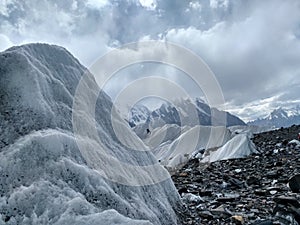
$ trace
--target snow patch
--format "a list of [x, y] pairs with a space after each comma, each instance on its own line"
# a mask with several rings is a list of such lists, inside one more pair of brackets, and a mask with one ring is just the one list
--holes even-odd
[[214, 149], [206, 152], [204, 158], [200, 161], [204, 163], [236, 158], [243, 158], [253, 153], [258, 153], [255, 147], [248, 134], [238, 134], [230, 140], [223, 146], [217, 149]]
[[300, 141], [293, 139], [295, 140], [291, 140], [289, 143], [289, 144], [293, 144], [300, 147]]
[[[193, 156], [195, 151], [199, 150], [212, 148], [219, 147], [223, 145], [230, 139], [231, 135], [230, 131], [224, 127], [221, 127], [199, 126], [191, 127], [185, 126], [181, 131], [180, 136], [176, 137], [179, 134], [178, 129], [173, 129], [173, 138], [176, 139], [164, 139], [161, 144], [156, 147], [152, 144], [153, 152], [156, 157], [162, 164], [168, 168], [173, 169], [182, 164], [186, 162]], [[149, 138], [148, 143], [160, 143], [162, 137], [164, 137], [166, 129], [169, 128], [170, 130], [170, 126], [164, 126], [163, 128], [156, 130], [154, 134]], [[172, 138], [172, 135], [168, 136]]]

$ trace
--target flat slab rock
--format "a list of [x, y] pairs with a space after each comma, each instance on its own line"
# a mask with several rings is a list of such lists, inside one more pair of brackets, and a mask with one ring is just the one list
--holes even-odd
[[[300, 126], [293, 126], [289, 128], [284, 128], [277, 130], [254, 135], [253, 141], [258, 149], [261, 153], [242, 159], [235, 159], [216, 162], [209, 164], [200, 164], [197, 159], [193, 159], [175, 173], [172, 178], [176, 186], [186, 205], [186, 212], [179, 212], [183, 220], [183, 224], [256, 224], [260, 225], [265, 224], [298, 224], [300, 220], [297, 216], [298, 213], [300, 218], [300, 199], [299, 188], [300, 160], [300, 151], [299, 146], [288, 143], [293, 139], [297, 139], [300, 131]], [[194, 200], [198, 195], [202, 201], [189, 201], [194, 194]], [[291, 189], [288, 184], [290, 181]]]

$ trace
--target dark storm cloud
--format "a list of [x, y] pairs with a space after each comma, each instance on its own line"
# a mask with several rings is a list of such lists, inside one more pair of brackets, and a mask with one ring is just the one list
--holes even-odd
[[[298, 1], [290, 1], [286, 2], [278, 1], [265, 1], [263, 2], [253, 1], [254, 6], [250, 7], [250, 11], [246, 13], [248, 17], [235, 20], [225, 21], [219, 23], [206, 31], [199, 30], [192, 27], [180, 29], [173, 29], [168, 32], [167, 39], [188, 46], [205, 59], [217, 76], [223, 90], [226, 99], [229, 103], [228, 108], [237, 108], [236, 106], [241, 106], [239, 111], [235, 109], [235, 112], [243, 116], [244, 110], [242, 109], [252, 102], [248, 107], [252, 107], [263, 99], [268, 99], [275, 96], [290, 96], [291, 99], [299, 99], [299, 89], [291, 87], [300, 81], [300, 66], [299, 62], [300, 54], [300, 41], [296, 34], [299, 33], [300, 11]], [[272, 109], [273, 104], [266, 103], [264, 112]], [[282, 104], [279, 100], [273, 103]], [[285, 90], [289, 90], [288, 95]]]
[[[175, 0], [112, 0], [8, 0], [0, 2], [0, 51], [13, 45], [31, 42], [45, 42], [58, 44], [66, 47], [87, 66], [113, 47], [143, 39], [157, 39], [175, 42], [193, 50], [206, 61], [216, 75], [224, 93], [228, 109], [248, 120], [260, 115], [261, 111], [267, 112], [281, 105], [292, 104], [297, 104], [299, 99], [300, 67], [300, 8], [298, 0], [281, 1], [277, 0], [193, 0], [187, 1]], [[172, 70], [163, 69], [160, 74], [167, 74], [168, 78], [172, 79], [187, 86], [188, 82]], [[139, 73], [128, 73], [128, 78], [120, 80], [117, 85], [109, 85], [114, 92], [133, 79]], [[148, 68], [145, 73], [159, 73], [158, 68]], [[190, 91], [195, 97], [198, 91], [192, 87]]]

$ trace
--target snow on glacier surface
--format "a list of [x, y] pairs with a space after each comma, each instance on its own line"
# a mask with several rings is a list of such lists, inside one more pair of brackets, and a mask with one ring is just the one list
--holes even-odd
[[169, 168], [169, 169], [173, 169], [182, 164], [188, 161], [195, 151], [223, 146], [231, 137], [231, 133], [226, 127], [222, 127], [202, 126], [198, 125], [193, 127], [186, 126], [181, 128], [176, 125], [166, 125], [161, 128], [158, 128], [154, 130], [149, 138], [144, 140], [145, 143], [150, 146], [153, 151], [154, 155], [160, 160], [161, 164]]
[[[241, 158], [257, 152], [254, 145], [250, 139], [254, 133], [260, 131], [256, 127], [238, 126], [228, 128], [220, 126], [219, 127], [207, 126], [194, 126], [192, 127], [188, 126], [180, 127], [177, 125], [171, 124], [167, 124], [162, 127], [155, 128], [147, 138], [143, 140], [145, 144], [151, 148], [154, 154], [159, 160], [161, 164], [165, 166], [170, 170], [174, 170], [179, 166], [187, 162], [190, 158], [195, 157], [200, 158], [202, 162], [211, 162], [234, 158]], [[200, 154], [201, 150], [206, 150], [204, 155]]]
[[[115, 135], [110, 114], [112, 104], [108, 96], [101, 92], [97, 99], [94, 112], [95, 119], [82, 117], [82, 122], [94, 122], [101, 144], [97, 143], [98, 139], [94, 139], [89, 130], [80, 134], [79, 138], [74, 136], [72, 120], [72, 108], [77, 85], [82, 77], [87, 71], [74, 57], [63, 48], [44, 44], [31, 44], [12, 48], [0, 53], [0, 184], [0, 224], [177, 224], [176, 209], [181, 206], [180, 198], [170, 178], [157, 181], [157, 176], [163, 177], [167, 172], [161, 167], [157, 167], [157, 160], [144, 144], [131, 132], [128, 125], [117, 116], [115, 123], [125, 131], [122, 137]], [[121, 164], [127, 164], [134, 169], [122, 171], [118, 174], [112, 174], [123, 168], [113, 168], [109, 161], [101, 160], [101, 152], [105, 152]], [[131, 182], [139, 184], [139, 168], [146, 168], [152, 165], [158, 170], [157, 174], [141, 169], [151, 183], [147, 185], [127, 185]], [[89, 74], [88, 89], [93, 93], [97, 93], [94, 78]], [[78, 143], [88, 143], [91, 153], [79, 149]], [[112, 175], [119, 176], [117, 180], [125, 182], [117, 182], [109, 178]], [[78, 112], [77, 118], [81, 115], [90, 116], [82, 111]]]
[[228, 159], [238, 158], [242, 158], [247, 156], [253, 153], [258, 153], [253, 142], [250, 140], [250, 136], [249, 133], [242, 133], [235, 136], [231, 139], [225, 144], [221, 147], [217, 149], [214, 152], [213, 150], [208, 152], [201, 161], [202, 162], [211, 162]]
[[228, 128], [232, 133], [238, 134], [243, 133], [256, 134], [272, 130], [274, 128], [268, 127], [264, 127], [260, 126], [250, 125], [244, 126], [239, 125], [235, 126], [232, 126]]

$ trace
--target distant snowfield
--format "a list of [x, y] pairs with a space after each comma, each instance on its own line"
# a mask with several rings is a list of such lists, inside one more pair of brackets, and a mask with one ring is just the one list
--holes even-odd
[[[12, 48], [0, 54], [0, 165], [0, 224], [105, 224], [129, 224], [177, 224], [176, 210], [182, 206], [180, 198], [167, 172], [158, 162], [147, 146], [132, 132], [126, 122], [118, 118], [114, 121], [123, 132], [123, 136], [116, 137], [112, 124], [110, 112], [112, 104], [108, 96], [102, 93], [98, 96], [94, 111], [78, 110], [72, 116], [72, 108], [77, 86], [86, 69], [69, 53], [64, 48], [42, 44], [32, 44]], [[90, 75], [85, 85], [90, 92], [84, 97], [95, 96], [97, 86], [93, 77]], [[74, 128], [72, 118], [78, 119], [81, 123]], [[92, 125], [98, 136], [89, 129]], [[80, 131], [74, 136], [73, 129]], [[88, 101], [80, 103], [88, 104]], [[90, 117], [94, 114], [95, 118]]]

